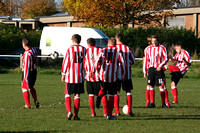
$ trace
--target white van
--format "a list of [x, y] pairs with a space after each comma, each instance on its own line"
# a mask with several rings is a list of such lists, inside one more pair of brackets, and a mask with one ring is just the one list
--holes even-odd
[[87, 39], [90, 38], [94, 38], [96, 41], [96, 46], [102, 48], [107, 46], [107, 42], [109, 38], [109, 37], [104, 34], [104, 33], [97, 29], [91, 28], [84, 28], [66, 27], [50, 27], [46, 26], [45, 28], [44, 26], [42, 33], [40, 43], [41, 55], [51, 55], [54, 53], [58, 53], [59, 56], [64, 56], [68, 47], [73, 44], [71, 39], [74, 34], [79, 34], [81, 37], [81, 41], [80, 45], [81, 45], [87, 48]]

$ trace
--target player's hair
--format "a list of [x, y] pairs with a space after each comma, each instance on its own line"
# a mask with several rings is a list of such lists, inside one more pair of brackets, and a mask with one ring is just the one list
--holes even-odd
[[112, 37], [107, 41], [113, 46], [117, 45], [116, 44], [116, 39], [113, 37]]
[[155, 35], [151, 35], [151, 41], [154, 37], [157, 41], [159, 41], [157, 36]]
[[179, 41], [180, 42], [175, 42], [177, 43], [173, 46], [178, 46], [182, 47], [182, 43]]
[[30, 40], [27, 38], [23, 38], [22, 41], [22, 43], [26, 44], [24, 45], [26, 46], [30, 46]]
[[74, 42], [79, 44], [81, 41], [81, 36], [78, 34], [74, 34], [72, 37], [72, 39]]
[[115, 36], [115, 38], [119, 40], [121, 42], [125, 41], [124, 40], [123, 34], [121, 33], [117, 33]]
[[89, 44], [91, 46], [95, 46], [96, 42], [94, 38], [88, 38], [87, 40], [87, 44]]

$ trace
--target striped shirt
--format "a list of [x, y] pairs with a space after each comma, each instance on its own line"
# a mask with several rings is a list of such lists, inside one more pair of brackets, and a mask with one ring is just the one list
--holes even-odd
[[189, 66], [183, 61], [183, 57], [187, 62], [191, 63], [191, 59], [189, 53], [185, 50], [180, 53], [176, 53], [176, 54], [173, 58], [174, 61], [178, 61], [177, 62], [176, 66], [180, 69], [182, 75], [183, 74], [184, 75], [187, 71], [189, 68]]
[[65, 82], [70, 83], [83, 83], [84, 81], [84, 72], [83, 61], [85, 57], [86, 51], [85, 47], [84, 47], [80, 45], [73, 45], [71, 46], [67, 49], [67, 50], [66, 54], [63, 60], [62, 69], [62, 75], [65, 75]]
[[119, 67], [119, 64], [121, 64], [122, 68], [122, 75], [124, 76], [125, 67], [124, 62], [123, 56], [122, 55], [120, 51], [116, 47], [112, 46], [108, 46], [108, 47], [101, 50], [98, 58], [95, 62], [93, 72], [94, 74], [94, 71], [98, 65], [99, 62], [99, 65], [100, 69], [99, 76], [101, 81], [106, 82], [110, 82], [108, 83], [115, 82], [117, 79], [117, 71]]
[[[125, 69], [125, 75], [123, 80], [126, 80], [131, 79], [131, 65], [135, 63], [135, 59], [134, 57], [133, 50], [129, 47], [127, 45], [121, 44], [117, 44], [116, 46], [121, 52], [124, 59]], [[122, 80], [122, 74], [121, 70], [122, 72], [121, 66], [118, 70], [118, 74], [116, 75], [118, 75], [118, 79], [121, 80]]]
[[22, 68], [23, 76], [24, 77], [22, 83], [22, 88], [26, 89], [30, 89], [29, 88], [28, 82], [29, 84], [28, 78], [30, 71], [32, 71], [36, 70], [37, 65], [38, 61], [37, 57], [37, 53], [36, 49], [32, 47], [33, 48], [30, 48], [24, 52], [22, 60], [23, 66]]
[[94, 67], [94, 65], [95, 61], [96, 61], [101, 49], [94, 46], [89, 47], [86, 51], [86, 55], [84, 61], [84, 67], [86, 71], [86, 77], [85, 75], [86, 80], [91, 82], [95, 82], [99, 81], [99, 72], [100, 71], [96, 70], [93, 77], [91, 77], [90, 72], [92, 72], [92, 70]]
[[146, 47], [144, 51], [144, 56], [145, 54], [143, 68], [143, 73], [145, 74], [147, 73], [147, 69], [151, 68], [151, 67], [155, 68], [159, 68], [161, 69], [168, 61], [168, 56], [166, 48], [162, 45], [155, 46], [149, 45], [151, 46]]

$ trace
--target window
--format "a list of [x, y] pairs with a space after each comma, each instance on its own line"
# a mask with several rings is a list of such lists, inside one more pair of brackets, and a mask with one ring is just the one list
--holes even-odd
[[100, 48], [104, 48], [107, 47], [107, 39], [101, 38], [103, 39], [95, 39], [96, 41], [96, 46]]
[[168, 24], [170, 24], [166, 27], [179, 27], [177, 28], [185, 27], [185, 17], [178, 17], [174, 18], [170, 19], [172, 18], [168, 18]]

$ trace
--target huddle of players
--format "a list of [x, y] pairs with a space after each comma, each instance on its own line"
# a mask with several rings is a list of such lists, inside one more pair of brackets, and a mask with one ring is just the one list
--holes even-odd
[[[108, 47], [102, 49], [95, 47], [95, 39], [91, 38], [87, 39], [88, 50], [79, 44], [81, 40], [81, 36], [77, 34], [72, 36], [72, 46], [69, 47], [63, 60], [61, 81], [65, 83], [65, 104], [68, 112], [66, 120], [70, 120], [73, 116], [71, 109], [71, 94], [74, 94], [74, 120], [81, 120], [78, 116], [80, 101], [80, 94], [84, 92], [84, 76], [86, 79], [87, 92], [89, 95], [89, 101], [92, 117], [96, 117], [95, 109], [94, 96], [97, 95], [96, 106], [98, 109], [102, 100], [104, 115], [108, 120], [117, 118], [113, 116], [119, 116], [119, 93], [122, 85], [123, 90], [126, 91], [127, 97], [128, 112], [129, 116], [133, 116], [132, 107], [132, 97], [131, 90], [133, 89], [131, 77], [131, 65], [135, 63], [134, 55], [131, 48], [123, 44], [123, 35], [119, 33], [115, 35], [115, 38], [108, 39]], [[171, 81], [172, 94], [175, 100], [171, 103], [178, 103], [178, 96], [177, 85], [181, 77], [182, 78], [189, 68], [191, 64], [190, 56], [188, 52], [182, 48], [181, 43], [177, 43], [174, 48], [177, 53], [174, 57], [169, 56], [172, 61], [177, 61], [176, 66], [170, 65], [165, 65], [168, 61], [168, 55], [166, 48], [158, 43], [158, 39], [155, 35], [149, 38], [149, 44], [144, 51], [144, 63], [143, 67], [144, 77], [147, 78], [146, 103], [146, 107], [150, 108], [155, 107], [155, 96], [154, 85], [159, 86], [162, 102], [162, 107], [169, 108], [170, 106], [168, 99], [168, 95], [166, 87], [164, 72], [167, 68], [172, 76]], [[36, 68], [37, 64], [37, 51], [30, 46], [28, 39], [22, 39], [22, 45], [25, 50], [23, 57], [22, 82], [22, 90], [24, 99], [26, 104], [24, 108], [30, 108], [29, 94], [28, 90], [30, 91], [34, 100], [36, 108], [39, 108], [39, 104], [34, 86], [36, 79], [37, 72]], [[114, 106], [116, 112], [112, 114]], [[109, 94], [109, 98], [107, 101], [107, 92]], [[84, 74], [84, 68], [86, 71], [86, 76]]]
[[[65, 83], [65, 102], [68, 113], [66, 120], [70, 120], [74, 116], [74, 119], [75, 120], [81, 120], [78, 116], [78, 112], [80, 104], [80, 94], [84, 92], [84, 68], [86, 71], [86, 80], [87, 92], [89, 95], [89, 103], [91, 111], [92, 116], [95, 117], [96, 115], [95, 110], [94, 95], [98, 96], [96, 102], [96, 107], [99, 108], [101, 100], [103, 105], [104, 115], [107, 119], [117, 119], [112, 114], [114, 106], [114, 96], [117, 95], [117, 91], [120, 91], [121, 85], [123, 85], [123, 89], [127, 92], [127, 96], [128, 112], [130, 116], [133, 116], [132, 110], [132, 98], [131, 91], [132, 87], [131, 72], [131, 65], [135, 63], [135, 61], [132, 49], [122, 43], [123, 41], [123, 36], [121, 33], [117, 33], [114, 39], [113, 37], [108, 40], [108, 46], [102, 49], [95, 47], [95, 39], [91, 38], [87, 39], [88, 50], [79, 44], [81, 40], [81, 36], [77, 34], [72, 36], [72, 46], [68, 48], [68, 49], [64, 58], [62, 68], [62, 76], [61, 80]], [[71, 112], [71, 94], [74, 94], [74, 115]], [[109, 94], [109, 98], [107, 101], [107, 92]]]

